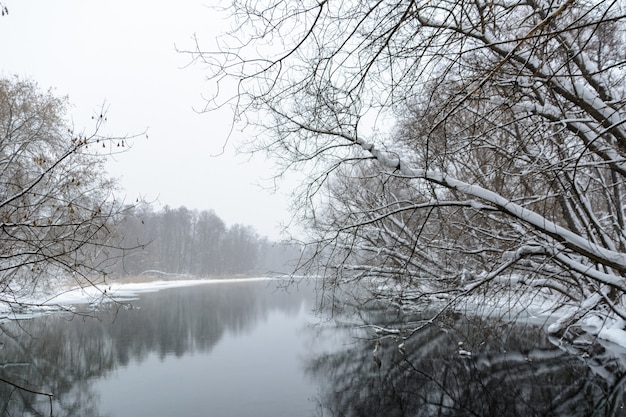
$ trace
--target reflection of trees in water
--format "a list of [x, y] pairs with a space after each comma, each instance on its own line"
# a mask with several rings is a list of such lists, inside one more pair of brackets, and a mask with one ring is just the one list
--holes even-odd
[[[537, 327], [500, 323], [487, 320], [447, 317], [416, 334], [406, 341], [405, 354], [398, 347], [401, 342], [391, 337], [381, 338], [381, 349], [374, 355], [375, 342], [366, 340], [348, 346], [343, 350], [320, 355], [308, 363], [307, 371], [319, 380], [323, 389], [319, 398], [320, 415], [336, 416], [608, 416], [621, 415], [624, 398], [623, 379], [619, 377], [626, 368], [623, 361], [609, 362], [599, 354], [608, 352], [590, 345], [585, 352], [577, 351], [579, 357], [558, 347]], [[600, 369], [592, 370], [582, 359], [588, 354]], [[376, 354], [380, 360], [380, 368], [374, 360]], [[470, 356], [460, 350], [471, 351]]]
[[[289, 314], [299, 311], [305, 299], [311, 299], [304, 290], [295, 296], [280, 290], [273, 291], [274, 285], [263, 282], [192, 286], [143, 295], [140, 300], [133, 302], [132, 307], [116, 305], [98, 313], [96, 318], [73, 315], [69, 316], [51, 315], [17, 323], [13, 322], [2, 323], [0, 341], [5, 344], [1, 354], [0, 377], [25, 387], [54, 394], [54, 416], [98, 415], [97, 394], [92, 387], [91, 381], [132, 361], [141, 361], [154, 352], [161, 358], [172, 354], [178, 356], [191, 352], [206, 352], [212, 349], [227, 331], [237, 335], [254, 328], [257, 323], [266, 319], [270, 311], [280, 311]], [[15, 389], [0, 382], [0, 416], [49, 415], [49, 398]]]

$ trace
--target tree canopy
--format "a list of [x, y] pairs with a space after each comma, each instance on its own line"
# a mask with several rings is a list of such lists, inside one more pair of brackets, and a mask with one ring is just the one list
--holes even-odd
[[87, 285], [103, 277], [116, 261], [111, 255], [114, 249], [119, 249], [113, 234], [115, 222], [124, 209], [114, 196], [115, 182], [106, 175], [104, 165], [107, 153], [124, 139], [104, 138], [97, 133], [105, 120], [105, 115], [94, 116], [95, 127], [92, 133], [76, 131], [66, 118], [68, 101], [49, 92], [41, 91], [33, 81], [16, 78], [0, 79], [0, 260], [0, 303], [12, 306], [23, 305], [23, 297], [43, 287], [65, 281], [69, 284]]
[[447, 0], [434, 2], [417, 0], [345, 1], [270, 0], [262, 3], [236, 0], [231, 5], [237, 27], [223, 37], [220, 51], [204, 51], [199, 41], [193, 57], [207, 66], [218, 85], [238, 86], [232, 96], [220, 89], [207, 108], [232, 105], [237, 121], [253, 129], [252, 150], [264, 150], [290, 168], [310, 170], [310, 181], [303, 189], [301, 212], [311, 223], [328, 284], [355, 280], [370, 285], [375, 296], [404, 302], [446, 293], [453, 301], [485, 293], [492, 302], [505, 294], [508, 301], [530, 300], [537, 295], [555, 301], [551, 308], [577, 307], [550, 330], [560, 333], [592, 313], [626, 320], [626, 227], [624, 204], [626, 170], [625, 15], [620, 1], [482, 1]]
[[300, 254], [300, 247], [280, 242], [271, 242], [267, 238], [259, 236], [252, 227], [239, 224], [228, 225], [212, 210], [196, 211], [185, 207], [173, 208], [167, 206], [156, 212], [150, 205], [142, 205], [127, 211], [120, 225], [124, 232], [123, 246], [138, 248], [127, 253], [122, 262], [118, 263], [115, 273], [119, 276], [150, 275], [170, 274], [175, 275], [189, 275], [199, 277], [233, 276], [250, 274], [289, 273]]

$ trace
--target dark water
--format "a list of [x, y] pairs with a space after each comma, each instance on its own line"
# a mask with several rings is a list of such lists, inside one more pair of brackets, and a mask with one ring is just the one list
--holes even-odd
[[421, 316], [408, 317], [382, 306], [363, 306], [320, 316], [311, 312], [317, 305], [314, 288], [304, 285], [285, 291], [268, 282], [243, 282], [192, 286], [144, 294], [127, 309], [114, 306], [92, 318], [77, 316], [51, 315], [25, 321], [1, 324], [0, 377], [30, 390], [54, 393], [54, 400], [0, 382], [0, 416], [50, 415], [51, 403], [53, 416], [494, 416], [602, 416], [623, 415], [626, 352], [602, 345], [557, 346], [560, 342], [548, 339], [537, 327], [448, 315], [406, 341], [404, 354], [395, 335], [383, 336], [375, 356], [371, 328], [360, 326], [364, 323], [393, 327], [408, 321], [420, 322]]

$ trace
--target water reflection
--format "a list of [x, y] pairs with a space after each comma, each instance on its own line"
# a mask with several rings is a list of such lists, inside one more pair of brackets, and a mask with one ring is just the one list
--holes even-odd
[[[315, 306], [316, 294], [311, 286], [303, 285], [286, 293], [263, 281], [186, 287], [144, 295], [129, 308], [112, 308], [98, 313], [97, 318], [56, 315], [1, 325], [0, 377], [35, 390], [54, 393], [53, 416], [223, 415], [324, 416], [623, 416], [626, 352], [600, 343], [565, 344], [549, 338], [537, 327], [449, 314], [407, 340], [402, 350], [397, 336], [388, 335], [375, 339], [362, 323], [401, 328], [408, 322], [420, 322], [430, 314], [406, 316], [396, 310], [374, 305], [332, 312], [332, 320], [323, 319], [314, 326], [306, 325], [314, 317], [306, 313]], [[0, 383], [0, 416], [50, 415], [49, 399]], [[212, 377], [170, 377], [158, 392], [153, 380], [173, 369], [186, 375], [199, 371]], [[152, 404], [134, 398], [143, 390], [171, 405], [172, 410]], [[122, 402], [125, 390], [130, 404]], [[381, 345], [374, 354], [377, 339]], [[183, 390], [187, 396], [173, 394]]]
[[[565, 349], [558, 347], [559, 342], [548, 338], [538, 327], [456, 316], [449, 316], [417, 333], [399, 348], [401, 341], [392, 336], [380, 338], [380, 349], [375, 349], [375, 341], [354, 344], [345, 350], [318, 357], [310, 361], [307, 368], [309, 373], [327, 384], [319, 398], [319, 416], [577, 416], [624, 416], [624, 361], [617, 360], [614, 349], [609, 350], [598, 343]], [[373, 310], [367, 322], [388, 321], [389, 311]], [[431, 315], [410, 318], [418, 321]]]
[[[211, 351], [226, 334], [236, 337], [251, 330], [276, 310], [289, 316], [296, 314], [307, 304], [314, 305], [312, 287], [288, 292], [277, 288], [277, 284], [247, 283], [205, 285], [180, 288], [149, 294], [127, 306], [114, 305], [107, 311], [99, 311], [96, 317], [52, 315], [21, 322], [4, 322], [1, 327], [0, 341], [4, 347], [0, 352], [1, 358], [0, 377], [36, 391], [54, 393], [54, 416], [100, 416], [99, 394], [94, 388], [94, 381], [105, 377], [112, 371], [132, 364], [140, 364], [153, 354], [161, 359]], [[50, 415], [49, 398], [13, 388], [9, 385], [0, 383], [0, 416]]]

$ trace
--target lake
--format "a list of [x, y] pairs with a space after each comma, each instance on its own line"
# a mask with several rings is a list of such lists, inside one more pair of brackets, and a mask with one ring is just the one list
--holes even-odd
[[393, 333], [381, 338], [377, 351], [371, 325], [391, 327], [416, 323], [428, 316], [426, 312], [407, 315], [385, 305], [364, 305], [319, 313], [317, 309], [319, 297], [312, 285], [304, 283], [284, 290], [282, 282], [257, 280], [196, 285], [140, 294], [135, 300], [73, 315], [57, 313], [25, 320], [2, 323], [0, 377], [29, 390], [54, 393], [53, 400], [0, 382], [0, 416], [50, 415], [50, 406], [54, 416], [388, 416], [561, 416], [624, 415], [625, 353], [614, 346], [582, 343], [573, 345], [550, 339], [536, 325], [501, 322], [449, 314], [409, 339], [403, 347]]

